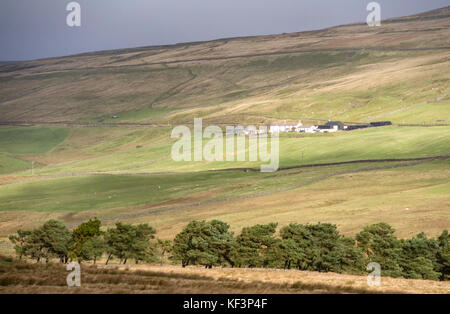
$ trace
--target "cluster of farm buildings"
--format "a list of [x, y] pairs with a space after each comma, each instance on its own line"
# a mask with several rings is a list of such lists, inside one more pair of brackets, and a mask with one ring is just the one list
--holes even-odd
[[326, 124], [320, 125], [304, 126], [301, 121], [297, 125], [291, 124], [278, 124], [272, 125], [266, 128], [260, 128], [259, 130], [254, 127], [248, 127], [246, 128], [238, 126], [231, 130], [229, 128], [227, 131], [235, 134], [244, 135], [248, 135], [265, 133], [267, 132], [271, 134], [280, 133], [296, 132], [297, 133], [332, 133], [343, 130], [347, 130], [347, 131], [359, 129], [363, 129], [373, 127], [378, 127], [392, 125], [391, 121], [373, 122], [366, 124], [358, 124], [346, 125], [339, 121], [328, 121]]

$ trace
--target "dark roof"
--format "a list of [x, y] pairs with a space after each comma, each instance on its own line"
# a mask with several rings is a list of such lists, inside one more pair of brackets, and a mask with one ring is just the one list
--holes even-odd
[[349, 130], [362, 129], [371, 127], [371, 125], [369, 124], [364, 124], [362, 125], [351, 125], [347, 126], [347, 130]]
[[392, 125], [392, 122], [390, 121], [382, 121], [378, 122], [371, 122], [370, 125], [373, 126], [381, 126]]
[[338, 121], [328, 121], [327, 123], [323, 125], [319, 125], [318, 128], [321, 129], [331, 129], [335, 127], [336, 125], [338, 128], [339, 129], [343, 129], [344, 125], [342, 122]]

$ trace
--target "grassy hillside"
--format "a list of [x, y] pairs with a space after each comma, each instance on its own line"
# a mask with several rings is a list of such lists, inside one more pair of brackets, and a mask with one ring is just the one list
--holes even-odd
[[0, 154], [0, 174], [4, 174], [9, 173], [21, 171], [26, 169], [31, 168], [31, 166], [30, 162], [16, 158], [4, 154]]
[[[0, 134], [4, 134], [4, 154], [13, 155], [22, 159], [36, 162], [35, 174], [44, 175], [62, 173], [79, 173], [94, 172], [127, 173], [189, 172], [216, 169], [259, 167], [262, 162], [174, 162], [171, 157], [171, 148], [175, 140], [170, 139], [171, 128], [129, 128], [97, 127], [91, 128], [19, 127], [15, 128], [0, 129]], [[282, 134], [280, 138], [280, 168], [309, 164], [340, 162], [356, 160], [414, 158], [450, 154], [450, 127], [418, 127], [395, 127], [375, 128], [349, 132], [340, 132], [332, 134]], [[26, 173], [9, 168], [18, 175], [29, 175], [28, 164]], [[204, 145], [209, 141], [204, 138]]]
[[[410, 236], [423, 231], [435, 235], [448, 227], [449, 193], [449, 159], [416, 163], [409, 162], [367, 163], [285, 170], [272, 174], [268, 173], [233, 171], [177, 174], [112, 176], [108, 175], [45, 178], [39, 177], [34, 179], [0, 186], [0, 215], [2, 235], [6, 236], [19, 226], [30, 227], [50, 218], [57, 218], [72, 226], [94, 215], [105, 220], [106, 225], [118, 220], [150, 223], [157, 228], [159, 236], [170, 238], [191, 220], [219, 218], [232, 224], [238, 230], [247, 225], [275, 221], [283, 225], [293, 222], [302, 223], [324, 221], [336, 223], [344, 234], [353, 234], [364, 224], [385, 221], [393, 225], [398, 231], [399, 236]], [[31, 220], [20, 220], [25, 214]]]
[[47, 152], [60, 143], [68, 136], [69, 130], [65, 128], [36, 127], [38, 128], [0, 128], [0, 153], [19, 154], [42, 154]]
[[[395, 227], [402, 238], [424, 231], [433, 236], [450, 226], [449, 158], [422, 160], [417, 158], [450, 155], [450, 8], [421, 15], [385, 21], [379, 29], [357, 24], [310, 32], [246, 38], [226, 39], [208, 42], [101, 52], [26, 62], [0, 64], [0, 122], [6, 126], [0, 127], [0, 238], [4, 239], [18, 228], [30, 228], [54, 217], [72, 226], [95, 215], [104, 220], [106, 225], [119, 221], [147, 222], [157, 228], [159, 237], [172, 238], [189, 220], [218, 218], [230, 223], [238, 231], [244, 226], [275, 221], [283, 225], [293, 222], [303, 223], [320, 221], [335, 223], [344, 234], [352, 234], [368, 224], [384, 221]], [[205, 124], [265, 124], [288, 121], [315, 124], [330, 119], [356, 123], [385, 120], [393, 120], [394, 126], [331, 134], [287, 134], [280, 137], [280, 171], [268, 174], [243, 168], [259, 168], [260, 162], [174, 162], [170, 155], [173, 140], [169, 136], [174, 125], [192, 125], [194, 117], [202, 117]], [[316, 166], [312, 164], [366, 161], [354, 163]], [[417, 159], [399, 161], [382, 159]]]
[[[443, 107], [448, 102], [450, 63], [450, 8], [446, 8], [421, 15], [385, 21], [380, 27], [371, 28], [364, 24], [345, 25], [317, 31], [268, 36], [228, 39], [197, 43], [109, 51], [18, 63], [0, 64], [0, 121], [136, 121], [177, 123], [197, 117], [208, 117], [211, 121], [254, 122], [271, 121], [275, 119], [337, 119], [349, 121], [363, 121], [382, 118], [404, 123], [435, 123], [439, 121], [449, 123], [450, 117]], [[118, 115], [119, 119], [110, 120], [113, 115]], [[429, 106], [427, 102], [433, 102], [437, 106]], [[416, 114], [425, 111], [424, 117]]]

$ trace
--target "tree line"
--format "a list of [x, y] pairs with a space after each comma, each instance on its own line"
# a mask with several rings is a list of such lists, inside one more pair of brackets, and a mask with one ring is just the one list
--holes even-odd
[[246, 227], [236, 236], [230, 230], [230, 225], [219, 220], [205, 221], [192, 221], [172, 240], [160, 240], [155, 237], [156, 230], [147, 224], [134, 225], [119, 223], [103, 232], [100, 220], [96, 218], [83, 223], [71, 231], [63, 224], [55, 220], [50, 220], [40, 227], [33, 230], [18, 230], [17, 234], [10, 236], [10, 240], [15, 246], [15, 250], [20, 260], [25, 257], [46, 262], [56, 258], [62, 263], [91, 261], [95, 264], [102, 257], [107, 265], [113, 258], [124, 264], [131, 260], [137, 263], [171, 262], [180, 264], [184, 267], [191, 265], [200, 265], [207, 268], [218, 267], [272, 268], [305, 270], [312, 271], [360, 274], [366, 273], [367, 263], [374, 262], [380, 264], [383, 276], [438, 280], [450, 280], [450, 236], [446, 229], [438, 238], [429, 238], [423, 233], [408, 239], [398, 239], [393, 228], [384, 222], [367, 226], [354, 237], [343, 236], [338, 231], [336, 225], [326, 223], [308, 224], [290, 224], [277, 231], [278, 223], [272, 223]]

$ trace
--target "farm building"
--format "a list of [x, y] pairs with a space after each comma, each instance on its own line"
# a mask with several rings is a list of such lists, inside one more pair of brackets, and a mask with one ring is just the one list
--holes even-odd
[[342, 122], [338, 121], [328, 121], [327, 123], [323, 125], [319, 125], [318, 128], [320, 130], [332, 130], [337, 128], [337, 130], [342, 130], [344, 129], [344, 125]]
[[271, 125], [269, 129], [269, 132], [273, 134], [274, 133], [279, 133], [290, 132], [295, 131], [303, 125], [300, 121], [297, 125], [289, 124]]
[[371, 127], [371, 125], [369, 124], [362, 124], [360, 125], [350, 125], [346, 127], [346, 130], [350, 131], [353, 130], [359, 129], [363, 129]]
[[369, 124], [373, 127], [387, 126], [392, 125], [392, 122], [390, 121], [383, 121], [379, 122], [372, 122]]
[[317, 129], [317, 126], [312, 126], [308, 127], [300, 126], [295, 129], [296, 132], [301, 133], [315, 133]]
[[328, 121], [327, 123], [323, 125], [319, 125], [315, 131], [318, 132], [323, 133], [327, 133], [336, 132], [339, 130], [343, 130], [345, 127], [343, 123], [339, 121]]
[[393, 124], [389, 121], [382, 121], [380, 122], [372, 122], [368, 124], [352, 125], [346, 126], [345, 130], [352, 131], [350, 130], [362, 129], [374, 127], [388, 126]]

